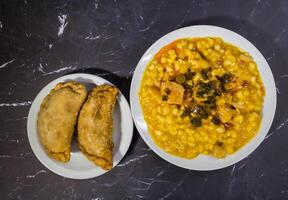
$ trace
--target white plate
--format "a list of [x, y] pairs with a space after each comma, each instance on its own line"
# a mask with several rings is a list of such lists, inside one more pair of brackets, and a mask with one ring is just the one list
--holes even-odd
[[[83, 155], [78, 149], [75, 140], [72, 142], [71, 158], [68, 163], [61, 163], [47, 156], [39, 140], [37, 132], [37, 117], [42, 101], [56, 85], [57, 83], [69, 81], [73, 80], [82, 83], [87, 86], [87, 89], [91, 89], [94, 85], [99, 85], [105, 83], [112, 84], [106, 80], [100, 77], [94, 75], [78, 73], [64, 76], [57, 79], [51, 82], [41, 90], [34, 100], [29, 112], [27, 124], [27, 129], [29, 142], [34, 153], [41, 163], [56, 174], [69, 178], [78, 179], [83, 179], [92, 178], [108, 172], [96, 166]], [[117, 101], [114, 114], [113, 137], [114, 144], [113, 155], [113, 167], [119, 163], [126, 153], [130, 145], [133, 134], [133, 122], [128, 102], [120, 91]]]
[[[161, 157], [169, 162], [181, 167], [194, 170], [213, 170], [226, 167], [236, 163], [246, 157], [256, 149], [264, 139], [272, 123], [274, 117], [276, 106], [276, 91], [274, 79], [272, 73], [266, 60], [256, 47], [243, 37], [236, 33], [220, 27], [205, 25], [201, 25], [197, 26], [192, 26], [179, 29], [167, 34], [154, 43], [145, 53], [140, 60], [137, 66], [132, 79], [130, 94], [130, 101], [132, 113], [136, 127], [138, 130], [141, 136], [149, 147]], [[177, 39], [184, 38], [191, 38], [194, 37], [221, 37], [224, 41], [235, 45], [247, 52], [252, 56], [257, 64], [264, 83], [266, 94], [264, 99], [263, 116], [261, 127], [257, 135], [247, 144], [235, 153], [223, 159], [216, 159], [209, 156], [205, 156], [201, 155], [193, 159], [185, 159], [168, 154], [154, 143], [147, 129], [147, 125], [144, 119], [138, 95], [143, 74], [147, 65], [153, 57], [161, 48]]]

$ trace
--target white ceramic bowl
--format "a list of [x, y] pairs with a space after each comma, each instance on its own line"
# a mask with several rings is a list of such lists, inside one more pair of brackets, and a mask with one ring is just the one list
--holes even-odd
[[[64, 76], [57, 79], [51, 82], [43, 88], [34, 100], [29, 112], [27, 124], [27, 130], [29, 142], [34, 153], [41, 163], [56, 174], [69, 178], [78, 179], [86, 179], [95, 177], [108, 172], [95, 165], [84, 156], [79, 150], [75, 141], [72, 142], [71, 158], [68, 163], [61, 163], [47, 156], [39, 140], [37, 132], [37, 117], [42, 101], [56, 85], [57, 83], [69, 81], [73, 80], [84, 84], [89, 89], [96, 85], [99, 85], [105, 83], [112, 84], [106, 80], [100, 77], [94, 75], [78, 73]], [[114, 113], [113, 136], [114, 147], [113, 152], [113, 167], [119, 163], [126, 153], [130, 145], [133, 134], [133, 122], [128, 103], [123, 94], [120, 93], [118, 97]]]
[[[192, 26], [179, 29], [167, 34], [155, 42], [145, 53], [140, 60], [135, 70], [132, 80], [130, 94], [130, 101], [133, 119], [138, 130], [141, 136], [150, 148], [161, 157], [171, 163], [184, 168], [195, 170], [213, 170], [226, 167], [236, 163], [246, 157], [256, 149], [264, 139], [272, 123], [274, 117], [276, 106], [276, 89], [274, 79], [272, 73], [266, 60], [256, 47], [246, 39], [240, 35], [224, 28], [206, 25], [200, 25], [198, 26]], [[257, 64], [264, 83], [266, 94], [264, 99], [263, 116], [261, 126], [257, 135], [247, 144], [235, 153], [223, 159], [218, 159], [208, 156], [201, 155], [193, 159], [185, 159], [168, 154], [154, 143], [148, 131], [146, 122], [145, 122], [139, 100], [138, 92], [140, 88], [142, 77], [147, 65], [158, 51], [163, 47], [180, 38], [192, 38], [195, 37], [221, 37], [225, 42], [230, 43], [239, 47], [243, 50], [250, 53], [254, 60]]]

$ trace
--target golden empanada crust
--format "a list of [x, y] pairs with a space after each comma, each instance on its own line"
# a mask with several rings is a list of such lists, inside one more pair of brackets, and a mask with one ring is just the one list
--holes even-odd
[[87, 91], [84, 85], [76, 82], [68, 82], [64, 83], [58, 83], [50, 92], [44, 99], [41, 105], [40, 110], [38, 114], [37, 127], [41, 142], [45, 150], [49, 156], [61, 162], [68, 162], [70, 159], [70, 149], [72, 137], [77, 119], [79, 111], [87, 96]]
[[116, 87], [105, 84], [104, 85], [96, 86], [91, 92], [88, 96], [87, 100], [84, 104], [80, 112], [78, 120], [78, 143], [81, 150], [87, 158], [93, 162], [97, 165], [106, 170], [112, 169], [113, 164], [113, 141], [112, 137], [113, 121], [113, 114], [115, 106], [117, 96], [119, 92]]

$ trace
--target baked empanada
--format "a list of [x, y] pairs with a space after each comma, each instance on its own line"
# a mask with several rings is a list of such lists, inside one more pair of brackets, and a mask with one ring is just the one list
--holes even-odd
[[104, 84], [105, 85], [96, 86], [91, 92], [88, 96], [87, 100], [84, 104], [80, 112], [78, 120], [78, 143], [81, 150], [86, 157], [97, 165], [106, 170], [110, 170], [113, 165], [113, 141], [112, 137], [113, 121], [113, 114], [118, 93], [118, 89], [116, 87]]
[[74, 82], [67, 82], [65, 83], [58, 83], [55, 88], [50, 91], [50, 94], [45, 97], [41, 105], [40, 110], [38, 114], [37, 127], [41, 142], [45, 150], [49, 156], [61, 162], [68, 162], [70, 159], [70, 150], [72, 137], [77, 119], [79, 111], [87, 96], [87, 92], [86, 88], [82, 84]]

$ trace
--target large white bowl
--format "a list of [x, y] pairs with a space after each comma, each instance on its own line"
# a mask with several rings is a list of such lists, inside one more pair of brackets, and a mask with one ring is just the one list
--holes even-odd
[[[55, 173], [68, 178], [77, 179], [83, 179], [92, 178], [108, 172], [98, 167], [86, 158], [78, 149], [75, 140], [72, 142], [71, 155], [70, 161], [66, 163], [61, 163], [49, 157], [45, 152], [40, 142], [37, 132], [37, 117], [42, 101], [56, 85], [58, 82], [75, 81], [85, 84], [88, 90], [97, 85], [106, 83], [112, 85], [110, 82], [100, 77], [94, 75], [78, 73], [64, 76], [57, 79], [45, 86], [35, 98], [28, 114], [27, 129], [28, 137], [31, 148], [38, 159], [42, 164]], [[120, 93], [118, 97], [114, 112], [113, 137], [114, 146], [113, 151], [113, 167], [119, 163], [126, 153], [130, 145], [133, 134], [133, 122], [128, 103], [123, 94]]]
[[[171, 163], [184, 168], [195, 170], [213, 170], [223, 168], [232, 165], [245, 158], [257, 148], [264, 139], [272, 123], [274, 117], [276, 106], [276, 89], [274, 79], [272, 73], [266, 60], [256, 47], [246, 39], [240, 35], [224, 28], [206, 25], [199, 25], [197, 26], [192, 26], [179, 29], [167, 34], [155, 42], [145, 53], [140, 60], [135, 70], [132, 80], [130, 94], [130, 101], [132, 113], [136, 127], [138, 130], [141, 136], [149, 147], [157, 154], [164, 159]], [[243, 50], [250, 53], [250, 54], [254, 59], [257, 64], [264, 83], [266, 94], [264, 100], [263, 117], [260, 129], [256, 136], [247, 144], [235, 153], [223, 159], [218, 159], [208, 156], [201, 155], [193, 159], [185, 159], [171, 155], [164, 151], [153, 142], [152, 138], [148, 132], [147, 125], [144, 119], [142, 110], [140, 105], [138, 93], [140, 88], [142, 78], [147, 65], [159, 50], [166, 45], [180, 38], [191, 38], [194, 37], [221, 37], [225, 42], [233, 44], [239, 47]]]

